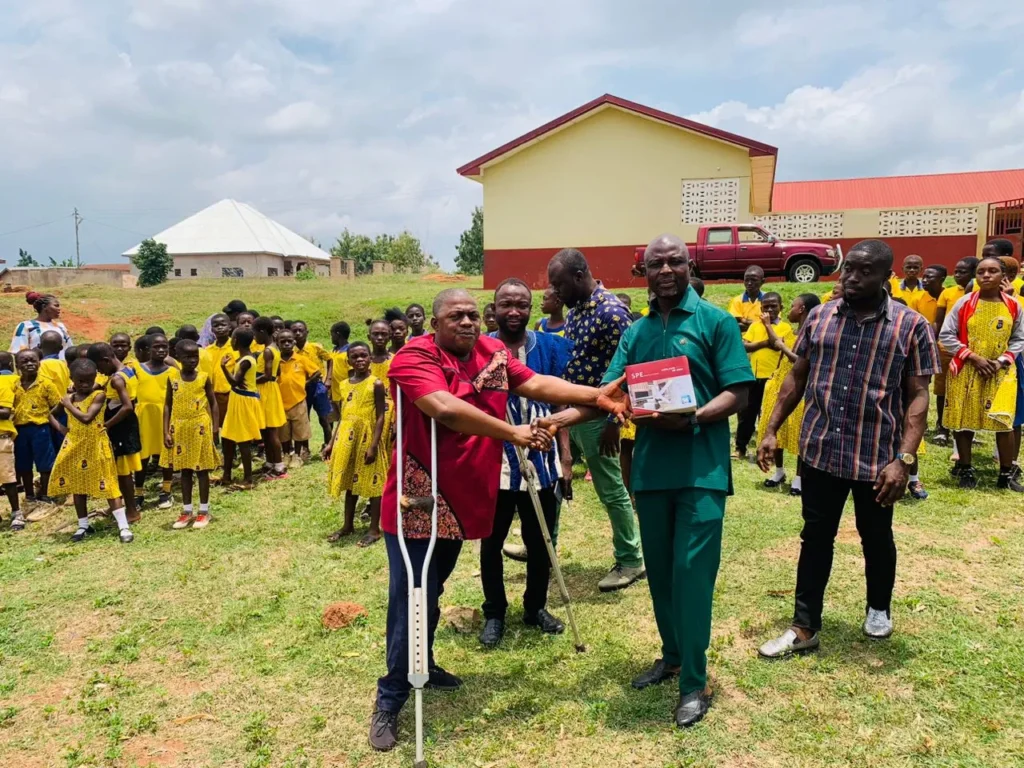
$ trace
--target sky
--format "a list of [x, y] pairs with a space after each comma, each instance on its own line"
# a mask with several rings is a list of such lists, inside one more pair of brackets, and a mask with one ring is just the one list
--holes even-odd
[[779, 147], [778, 180], [791, 180], [1024, 167], [1024, 3], [1019, 0], [867, 0], [863, 2], [700, 2], [672, 0], [387, 0], [5, 0], [0, 9], [0, 256], [12, 265], [23, 247], [44, 263], [74, 255], [73, 208], [80, 210], [82, 261], [113, 262], [138, 241], [227, 196], [240, 200], [329, 248], [343, 228], [372, 234], [410, 229], [444, 268], [452, 268], [457, 240], [482, 198], [480, 185], [456, 175], [456, 167], [606, 92], [720, 127]]

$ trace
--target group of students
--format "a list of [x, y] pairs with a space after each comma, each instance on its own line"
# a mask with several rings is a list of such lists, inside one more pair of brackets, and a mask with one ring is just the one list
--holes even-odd
[[[909, 307], [928, 319], [938, 344], [942, 370], [933, 380], [937, 414], [933, 443], [946, 447], [953, 433], [952, 473], [961, 488], [975, 488], [978, 482], [972, 452], [978, 431], [994, 432], [999, 470], [997, 488], [1024, 493], [1019, 462], [1021, 428], [1024, 423], [1024, 283], [1011, 241], [999, 238], [984, 245], [981, 259], [967, 256], [956, 263], [952, 286], [946, 287], [947, 269], [939, 264], [926, 267], [920, 255], [909, 255], [903, 260], [902, 277], [893, 275], [885, 286], [892, 299]], [[783, 301], [779, 293], [763, 291], [764, 272], [754, 265], [744, 273], [744, 293], [731, 299], [728, 309], [738, 322], [756, 379], [750, 390], [747, 408], [740, 414], [735, 438], [736, 458], [746, 458], [748, 445], [756, 430], [760, 442], [784, 381], [797, 357], [793, 350], [800, 327], [810, 310], [822, 303], [839, 300], [843, 295], [842, 281], [835, 282], [831, 291], [819, 297], [808, 292], [794, 298], [785, 321]], [[801, 495], [799, 439], [804, 409], [798, 407], [779, 430], [774, 472], [763, 484], [769, 488], [779, 487], [787, 480], [783, 467], [784, 450], [797, 456], [797, 471], [789, 489], [792, 496]], [[919, 501], [929, 497], [915, 464], [910, 470], [907, 492]]]
[[[262, 315], [236, 300], [208, 319], [209, 344], [199, 347], [200, 332], [192, 325], [181, 326], [172, 337], [155, 325], [133, 341], [127, 333], [116, 333], [106, 342], [73, 346], [65, 328], [20, 332], [24, 339], [15, 355], [0, 351], [0, 480], [12, 508], [12, 531], [51, 512], [61, 498], [72, 497], [79, 524], [71, 539], [77, 543], [93, 533], [88, 510], [88, 498], [106, 499], [123, 543], [133, 541], [132, 527], [145, 503], [145, 482], [150, 471], [162, 473], [157, 509], [173, 508], [172, 481], [180, 473], [183, 508], [172, 528], [203, 528], [210, 522], [209, 491], [212, 479], [231, 491], [249, 491], [254, 485], [253, 455], [264, 454], [264, 479], [279, 480], [311, 458], [309, 444], [314, 413], [324, 432], [323, 459], [329, 461], [328, 490], [333, 497], [346, 496], [343, 527], [331, 536], [332, 541], [352, 533], [358, 497], [367, 497], [370, 526], [359, 545], [366, 546], [380, 539], [380, 499], [389, 466], [394, 419], [387, 377], [391, 358], [410, 336], [423, 335], [426, 313], [420, 304], [387, 310], [381, 319], [368, 320], [369, 342], [349, 341], [351, 327], [343, 320], [330, 327], [332, 350], [310, 340], [307, 323]], [[33, 300], [50, 306], [54, 323], [59, 315], [59, 299], [33, 294]], [[241, 461], [242, 481], [232, 481], [236, 458]], [[193, 487], [199, 485], [199, 511], [193, 508]], [[32, 469], [40, 473], [37, 493]]]

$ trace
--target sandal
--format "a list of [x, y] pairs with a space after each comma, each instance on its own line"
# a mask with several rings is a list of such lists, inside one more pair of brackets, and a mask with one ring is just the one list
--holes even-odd
[[366, 548], [374, 544], [380, 540], [381, 534], [376, 534], [367, 533], [361, 538], [357, 544], [358, 547], [362, 548]]
[[243, 492], [252, 491], [255, 484], [242, 482], [233, 482], [225, 489], [229, 492]]
[[348, 536], [352, 535], [355, 532], [352, 530], [348, 530], [341, 528], [331, 534], [327, 537], [327, 541], [331, 543], [335, 543]]
[[784, 483], [787, 478], [784, 474], [780, 480], [775, 480], [771, 478], [764, 480], [763, 485], [767, 488], [774, 488], [778, 487]]

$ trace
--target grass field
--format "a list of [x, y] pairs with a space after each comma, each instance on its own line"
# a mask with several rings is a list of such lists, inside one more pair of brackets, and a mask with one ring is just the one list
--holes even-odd
[[[821, 653], [788, 662], [764, 663], [755, 656], [758, 643], [784, 628], [791, 613], [800, 516], [799, 501], [761, 487], [762, 475], [748, 463], [735, 467], [737, 495], [728, 503], [710, 660], [716, 699], [708, 719], [687, 733], [669, 726], [677, 694], [671, 686], [636, 693], [627, 683], [660, 652], [646, 586], [602, 596], [595, 584], [612, 563], [608, 523], [590, 485], [577, 476], [577, 500], [562, 519], [561, 557], [588, 652], [577, 656], [568, 637], [546, 638], [519, 626], [523, 566], [507, 564], [511, 628], [501, 649], [482, 653], [475, 638], [444, 627], [437, 634], [437, 660], [467, 681], [456, 695], [427, 694], [428, 754], [434, 767], [673, 766], [1012, 766], [1024, 764], [1024, 531], [1019, 500], [987, 490], [969, 493], [955, 489], [947, 473], [948, 451], [929, 445], [922, 472], [933, 497], [924, 503], [900, 502], [895, 513], [899, 561], [892, 640], [868, 643], [860, 633], [864, 596], [862, 557], [852, 518], [842, 525], [827, 603]], [[372, 754], [365, 739], [377, 678], [383, 669], [386, 560], [383, 545], [361, 551], [353, 539], [327, 544], [341, 511], [325, 495], [325, 466], [316, 462], [294, 472], [292, 480], [259, 487], [250, 495], [213, 496], [214, 523], [204, 531], [170, 531], [176, 511], [146, 511], [131, 546], [120, 545], [111, 524], [81, 546], [69, 544], [72, 512], [59, 513], [17, 535], [0, 532], [0, 766], [411, 766], [411, 706], [402, 717], [402, 747], [388, 755]], [[75, 340], [201, 320], [239, 296], [260, 310], [309, 321], [312, 338], [326, 342], [329, 323], [345, 318], [365, 336], [361, 322], [389, 305], [428, 301], [445, 284], [420, 278], [391, 277], [347, 283], [276, 281], [188, 281], [140, 292], [78, 287], [61, 294]], [[478, 607], [482, 599], [471, 546], [466, 547], [442, 604]], [[352, 628], [329, 633], [320, 625], [323, 606], [342, 599], [363, 604], [369, 617]], [[8, 334], [28, 310], [20, 296], [0, 295], [0, 330]], [[983, 490], [994, 486], [989, 440], [979, 453]], [[737, 286], [709, 286], [708, 298], [721, 305]], [[551, 611], [565, 617], [552, 591]], [[787, 300], [798, 291], [784, 284]]]

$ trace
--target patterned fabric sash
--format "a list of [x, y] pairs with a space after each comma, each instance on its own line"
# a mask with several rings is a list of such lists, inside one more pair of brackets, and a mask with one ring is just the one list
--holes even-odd
[[[949, 370], [951, 375], [955, 376], [962, 370], [971, 352], [968, 346], [968, 321], [975, 314], [980, 298], [980, 292], [974, 292], [961, 308], [959, 317], [958, 338], [962, 346], [950, 362]], [[1011, 322], [1016, 322], [1020, 309], [1018, 302], [1009, 295], [1000, 292], [1000, 298], [1008, 310], [1011, 316]], [[1011, 366], [1014, 362], [1014, 356], [1008, 351], [999, 356], [1008, 360]]]

